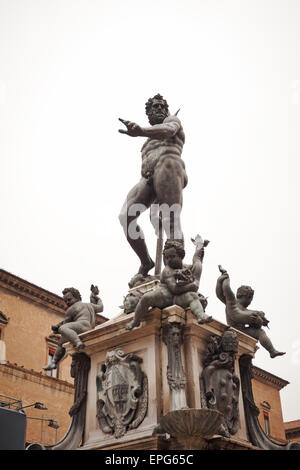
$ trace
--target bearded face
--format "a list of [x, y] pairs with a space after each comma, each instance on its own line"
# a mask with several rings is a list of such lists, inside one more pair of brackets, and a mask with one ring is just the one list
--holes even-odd
[[165, 101], [163, 100], [158, 99], [154, 98], [151, 106], [148, 112], [147, 113], [149, 121], [150, 124], [153, 125], [157, 124], [161, 124], [168, 115], [168, 108]]

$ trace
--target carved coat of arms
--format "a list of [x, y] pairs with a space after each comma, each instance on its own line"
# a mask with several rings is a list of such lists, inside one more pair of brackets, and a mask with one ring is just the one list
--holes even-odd
[[121, 437], [130, 429], [137, 428], [146, 415], [148, 403], [148, 383], [147, 378], [141, 369], [142, 359], [136, 355], [130, 353], [126, 355], [122, 349], [118, 349], [107, 353], [106, 360], [96, 378], [97, 392], [97, 417], [100, 428], [105, 433], [113, 434], [117, 438]]
[[216, 409], [222, 413], [224, 417], [224, 421], [218, 433], [227, 437], [236, 434], [239, 427], [239, 410], [238, 406], [239, 398], [240, 382], [238, 377], [235, 373], [235, 360], [238, 349], [238, 340], [235, 331], [230, 328], [223, 333], [222, 337], [212, 335], [209, 340], [206, 357], [204, 359], [204, 367], [200, 381], [202, 394], [202, 407]]

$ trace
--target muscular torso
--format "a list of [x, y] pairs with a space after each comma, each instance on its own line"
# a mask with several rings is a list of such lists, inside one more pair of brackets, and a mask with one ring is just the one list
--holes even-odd
[[163, 138], [165, 139], [148, 138], [144, 144], [141, 150], [142, 158], [142, 176], [147, 177], [151, 176], [153, 172], [155, 167], [160, 163], [162, 163], [165, 157], [172, 157], [180, 161], [184, 169], [184, 163], [181, 159], [182, 150], [185, 140], [185, 136], [181, 125], [179, 129], [172, 137]]

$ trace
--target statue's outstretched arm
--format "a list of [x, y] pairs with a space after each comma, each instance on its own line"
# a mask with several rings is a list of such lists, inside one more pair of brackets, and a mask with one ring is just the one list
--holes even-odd
[[226, 299], [223, 290], [223, 282], [224, 278], [221, 276], [220, 276], [217, 281], [216, 288], [216, 294], [217, 298], [225, 304], [226, 304]]
[[229, 276], [226, 270], [224, 270], [219, 264], [219, 269], [222, 274], [221, 275], [218, 279], [217, 281], [216, 290], [216, 294], [219, 299], [220, 300], [224, 303], [226, 304], [226, 301], [234, 301], [236, 300], [235, 295], [231, 289]]
[[195, 252], [193, 258], [192, 272], [199, 285], [200, 278], [202, 273], [202, 267], [204, 256], [204, 247], [208, 246], [209, 241], [205, 240], [203, 241], [200, 235], [196, 235], [195, 239], [191, 239], [195, 246]]
[[101, 301], [100, 297], [97, 304], [93, 304], [93, 306], [95, 313], [99, 313], [103, 312], [104, 307], [103, 304], [102, 299]]
[[119, 132], [134, 137], [146, 137], [161, 140], [172, 137], [178, 132], [181, 127], [181, 123], [179, 119], [175, 116], [168, 116], [162, 124], [156, 124], [150, 127], [142, 127], [135, 123], [130, 121], [124, 120], [120, 118], [119, 119], [127, 128], [127, 130], [121, 129], [120, 128]]
[[95, 313], [99, 313], [103, 312], [103, 307], [104, 309], [103, 303], [100, 297], [98, 296], [99, 292], [98, 286], [94, 286], [92, 283], [91, 288], [90, 301], [93, 306]]

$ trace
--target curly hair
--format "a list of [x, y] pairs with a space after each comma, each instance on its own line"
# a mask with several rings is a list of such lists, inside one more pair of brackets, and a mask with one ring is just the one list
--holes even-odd
[[174, 248], [179, 256], [183, 259], [185, 255], [185, 251], [182, 243], [174, 240], [167, 240], [165, 243], [163, 251], [163, 255], [165, 255], [165, 252], [170, 249], [173, 248]]
[[254, 294], [254, 290], [249, 286], [243, 285], [237, 289], [237, 298], [244, 296], [249, 297], [247, 298], [252, 299]]
[[[134, 311], [139, 301], [143, 294], [141, 291], [137, 290], [135, 291], [129, 292], [124, 298], [123, 304], [124, 312], [128, 314]], [[127, 302], [127, 306], [126, 304]], [[128, 304], [129, 302], [129, 306]]]
[[145, 105], [146, 114], [148, 115], [152, 105], [154, 101], [154, 100], [158, 100], [163, 101], [163, 102], [168, 112], [168, 108], [169, 109], [167, 101], [164, 99], [162, 95], [158, 94], [156, 94], [153, 98], [149, 98]]
[[62, 291], [63, 295], [66, 295], [69, 291], [74, 297], [74, 298], [78, 299], [80, 301], [82, 300], [80, 292], [76, 289], [72, 287], [70, 288], [66, 288]]

